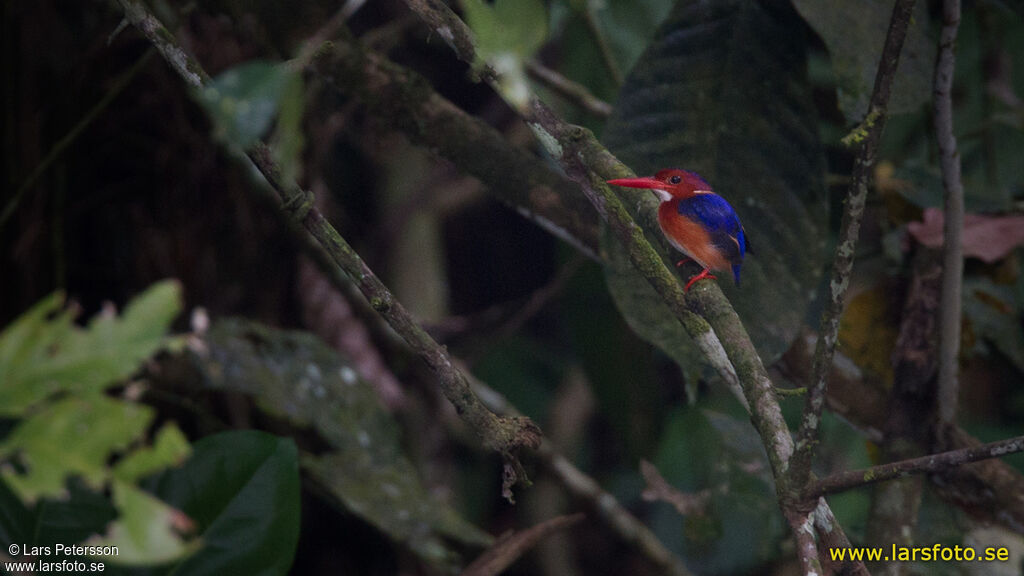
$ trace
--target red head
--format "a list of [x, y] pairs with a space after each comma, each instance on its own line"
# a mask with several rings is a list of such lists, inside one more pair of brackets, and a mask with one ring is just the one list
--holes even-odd
[[711, 192], [711, 187], [704, 179], [694, 172], [678, 169], [665, 169], [658, 172], [652, 177], [609, 180], [609, 184], [626, 187], [647, 189], [651, 189], [663, 202], [676, 198], [686, 198], [702, 191]]

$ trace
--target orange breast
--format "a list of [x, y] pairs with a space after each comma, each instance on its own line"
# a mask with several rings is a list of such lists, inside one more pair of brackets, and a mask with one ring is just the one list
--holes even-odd
[[706, 268], [718, 270], [729, 270], [729, 264], [726, 259], [712, 244], [708, 232], [698, 223], [678, 214], [676, 201], [670, 201], [661, 203], [658, 212], [659, 225], [665, 235], [674, 246]]

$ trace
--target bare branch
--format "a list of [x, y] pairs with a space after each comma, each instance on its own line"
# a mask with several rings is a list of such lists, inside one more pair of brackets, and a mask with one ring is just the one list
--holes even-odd
[[960, 21], [960, 0], [943, 0], [943, 22], [934, 79], [934, 123], [939, 150], [945, 201], [944, 251], [940, 327], [939, 378], [937, 400], [940, 425], [947, 427], [955, 423], [958, 406], [958, 366], [961, 328], [961, 301], [963, 262], [961, 235], [964, 217], [964, 195], [959, 154], [953, 130], [952, 102], [951, 95], [955, 65], [954, 48]]
[[843, 491], [877, 482], [900, 478], [915, 474], [943, 472], [970, 463], [1024, 451], [1024, 435], [994, 442], [891, 463], [860, 470], [849, 471], [836, 474], [811, 482], [804, 493], [808, 497], [815, 497]]
[[532, 77], [571, 102], [589, 113], [605, 119], [611, 115], [612, 109], [611, 105], [593, 95], [586, 87], [567, 78], [534, 60], [527, 63], [527, 71]]
[[[526, 417], [499, 417], [485, 407], [472, 390], [465, 375], [454, 366], [448, 352], [425, 332], [313, 204], [312, 194], [302, 189], [295, 182], [284, 179], [270, 149], [259, 141], [246, 152], [249, 157], [281, 199], [285, 211], [319, 242], [334, 263], [343, 270], [372, 306], [434, 372], [445, 395], [463, 419], [481, 438], [486, 446], [502, 454], [506, 464], [506, 493], [510, 483], [526, 478], [514, 453], [521, 447], [538, 448], [541, 439], [539, 428]], [[210, 78], [199, 64], [181, 48], [174, 37], [145, 6], [140, 0], [118, 0], [130, 22], [143, 33], [189, 86], [200, 89]]]
[[813, 378], [809, 386], [791, 470], [793, 484], [797, 486], [805, 485], [809, 477], [827, 386], [827, 376], [831, 366], [860, 227], [866, 200], [868, 183], [886, 118], [886, 112], [892, 85], [915, 0], [897, 0], [894, 6], [890, 25], [882, 51], [867, 115], [857, 136], [860, 146], [853, 167], [829, 289], [829, 299], [822, 314], [820, 334], [814, 358]]
[[668, 483], [655, 466], [647, 460], [641, 460], [641, 473], [646, 483], [646, 487], [640, 496], [647, 501], [661, 501], [671, 504], [681, 516], [704, 513], [706, 509], [711, 496], [711, 490], [707, 489], [691, 494], [683, 493]]
[[491, 548], [487, 550], [462, 571], [462, 576], [496, 576], [500, 574], [514, 562], [533, 547], [543, 538], [550, 535], [554, 532], [580, 522], [585, 516], [581, 513], [568, 516], [560, 516], [553, 518], [527, 529], [514, 533], [510, 532], [500, 537]]

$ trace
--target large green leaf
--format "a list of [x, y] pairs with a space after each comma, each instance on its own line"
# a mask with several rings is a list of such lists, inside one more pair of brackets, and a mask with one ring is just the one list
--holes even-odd
[[321, 456], [303, 455], [302, 465], [338, 504], [407, 546], [428, 561], [440, 564], [453, 563], [455, 559], [442, 537], [452, 538], [467, 544], [488, 545], [490, 537], [460, 517], [453, 509], [434, 499], [420, 482], [416, 470], [399, 448], [399, 428], [381, 404], [373, 387], [360, 378], [347, 362], [317, 338], [307, 333], [278, 331], [239, 319], [216, 322], [205, 339], [208, 353], [197, 361], [209, 387], [240, 392], [254, 396], [263, 411], [301, 427], [312, 427], [333, 449]]
[[0, 395], [5, 399], [0, 405], [0, 416], [17, 416], [59, 390], [77, 393], [97, 392], [127, 377], [167, 342], [165, 334], [172, 320], [181, 310], [180, 285], [170, 280], [155, 284], [130, 302], [120, 317], [105, 312], [93, 318], [85, 330], [74, 326], [71, 312], [58, 312], [64, 298], [60, 293], [51, 295], [15, 321], [0, 335]]
[[687, 559], [689, 565], [702, 574], [731, 574], [746, 573], [780, 556], [780, 542], [786, 535], [785, 525], [779, 511], [766, 454], [757, 434], [746, 422], [718, 412], [691, 408], [678, 411], [670, 417], [655, 460], [657, 468], [672, 486], [686, 493], [708, 490], [710, 496], [706, 508], [684, 517], [667, 504], [656, 507], [652, 525], [663, 541]]
[[266, 576], [286, 574], [290, 568], [298, 539], [300, 512], [298, 461], [297, 450], [293, 441], [257, 431], [232, 431], [205, 438], [194, 445], [192, 457], [180, 468], [168, 470], [145, 481], [144, 486], [163, 501], [182, 511], [195, 521], [203, 547], [170, 570], [177, 574], [202, 575], [239, 574]]
[[[828, 48], [837, 85], [839, 105], [850, 124], [862, 121], [866, 113], [895, 0], [836, 0], [825, 2], [818, 0], [793, 0], [793, 4], [801, 15], [822, 39]], [[888, 108], [889, 114], [915, 111], [930, 100], [937, 42], [928, 35], [930, 21], [926, 2], [917, 2], [900, 57]]]
[[[737, 209], [753, 248], [743, 266], [743, 286], [737, 289], [725, 273], [718, 282], [738, 312], [765, 364], [773, 362], [791, 345], [815, 295], [823, 267], [825, 210], [824, 159], [817, 135], [815, 113], [806, 74], [806, 45], [799, 17], [785, 6], [769, 8], [753, 0], [710, 2], [680, 1], [660, 30], [655, 41], [631, 72], [603, 138], [611, 150], [639, 174], [651, 174], [664, 167], [679, 167], [699, 172]], [[700, 363], [692, 342], [652, 288], [633, 271], [618, 243], [605, 234], [603, 245], [609, 256], [606, 271], [610, 289], [633, 330], [667, 352], [694, 376]], [[657, 201], [648, 191], [617, 189], [622, 198], [668, 261], [674, 263], [680, 255], [667, 246], [656, 222]], [[698, 270], [690, 264], [679, 271], [688, 277]]]

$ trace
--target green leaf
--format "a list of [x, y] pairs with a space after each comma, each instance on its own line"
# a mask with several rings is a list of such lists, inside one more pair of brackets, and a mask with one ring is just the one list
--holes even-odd
[[431, 563], [455, 566], [456, 557], [444, 540], [445, 536], [472, 545], [488, 545], [490, 537], [463, 519], [450, 507], [434, 499], [421, 483], [415, 469], [401, 451], [398, 426], [381, 405], [374, 387], [359, 378], [352, 366], [311, 334], [275, 330], [239, 319], [215, 322], [206, 339], [208, 354], [198, 362], [209, 387], [253, 395], [263, 411], [301, 427], [312, 427], [332, 449], [321, 456], [303, 456], [302, 467], [335, 503], [381, 530]]
[[281, 98], [280, 113], [271, 145], [271, 149], [278, 163], [282, 167], [283, 179], [290, 180], [296, 180], [300, 177], [302, 155], [305, 144], [305, 139], [302, 123], [306, 106], [305, 90], [303, 78], [300, 74], [290, 74]]
[[115, 481], [113, 485], [113, 497], [120, 516], [110, 527], [105, 536], [95, 535], [82, 543], [87, 546], [116, 547], [118, 552], [115, 556], [101, 557], [107, 562], [122, 565], [149, 566], [175, 561], [197, 550], [201, 544], [199, 540], [186, 543], [177, 530], [185, 523], [183, 514], [149, 494], [128, 483]]
[[279, 105], [293, 71], [285, 64], [256, 60], [239, 65], [220, 74], [206, 87], [201, 90], [199, 100], [213, 120], [217, 137], [229, 143], [244, 149], [249, 147], [269, 129], [277, 113]]
[[[895, 0], [842, 0], [827, 2], [816, 0], [793, 0], [793, 6], [822, 39], [828, 48], [837, 85], [840, 107], [849, 123], [858, 123], [865, 117]], [[930, 23], [926, 2], [917, 2], [901, 53], [888, 110], [890, 114], [913, 112], [930, 100], [937, 43], [928, 34]]]
[[152, 447], [139, 449], [128, 455], [117, 463], [113, 472], [114, 477], [123, 482], [132, 483], [143, 477], [168, 467], [178, 465], [190, 454], [191, 448], [187, 439], [178, 427], [172, 421], [163, 426], [157, 434]]
[[488, 61], [511, 54], [521, 61], [530, 58], [543, 44], [546, 37], [547, 17], [543, 3], [539, 0], [497, 0], [490, 4], [481, 0], [462, 0], [466, 21], [476, 36], [478, 55]]
[[107, 461], [113, 453], [124, 449], [143, 435], [153, 416], [153, 411], [148, 407], [126, 403], [99, 395], [92, 395], [85, 397], [70, 397], [43, 408], [21, 422], [0, 444], [0, 459], [17, 455], [26, 470], [24, 475], [5, 467], [0, 473], [9, 486], [25, 501], [31, 502], [42, 496], [66, 497], [65, 480], [69, 475], [78, 475], [90, 488], [99, 489], [110, 476]]
[[506, 100], [516, 106], [523, 107], [528, 103], [530, 93], [525, 73], [524, 62], [532, 57], [545, 41], [547, 33], [547, 13], [541, 0], [497, 0], [491, 4], [478, 0], [462, 0], [466, 21], [474, 33], [477, 45], [478, 65], [485, 63], [493, 67], [500, 74], [500, 89]]
[[144, 486], [165, 502], [182, 511], [195, 521], [201, 536], [202, 548], [172, 568], [174, 573], [196, 575], [241, 574], [264, 576], [286, 574], [290, 568], [297, 544], [300, 514], [298, 463], [297, 449], [292, 441], [256, 431], [233, 431], [205, 438], [194, 445], [192, 457], [180, 468], [166, 471], [144, 482]]
[[51, 295], [17, 320], [0, 335], [0, 395], [6, 400], [0, 407], [0, 416], [19, 416], [31, 407], [60, 390], [86, 394], [100, 391], [131, 375], [141, 364], [167, 342], [164, 335], [173, 319], [181, 310], [180, 286], [176, 281], [168, 280], [154, 285], [131, 301], [120, 318], [110, 314], [100, 314], [91, 321], [86, 330], [74, 326], [70, 312], [57, 313], [50, 321], [47, 316], [55, 313], [64, 298], [59, 294]]
[[[711, 3], [691, 1], [679, 3], [658, 33], [658, 37], [631, 72], [603, 138], [614, 154], [643, 176], [671, 166], [697, 171], [738, 211], [753, 249], [743, 264], [743, 286], [736, 288], [726, 273], [717, 281], [736, 309], [766, 365], [775, 361], [795, 338], [816, 295], [824, 261], [824, 228], [826, 221], [825, 161], [818, 137], [810, 85], [806, 77], [806, 44], [799, 18], [789, 10], [770, 10], [754, 0], [734, 0]], [[694, 376], [699, 357], [691, 340], [649, 284], [635, 273], [618, 243], [606, 233], [601, 244], [609, 256], [606, 271], [611, 292], [631, 327], [641, 336], [661, 348]], [[679, 260], [679, 253], [667, 245], [656, 221], [657, 200], [647, 191], [620, 188], [616, 190], [671, 267]], [[693, 264], [678, 269], [684, 279], [698, 272]]]
[[653, 527], [663, 541], [687, 559], [687, 564], [700, 574], [728, 574], [747, 573], [780, 556], [780, 540], [786, 537], [785, 525], [779, 512], [767, 456], [757, 434], [748, 422], [721, 413], [692, 409], [678, 410], [669, 420], [655, 459], [655, 465], [671, 486], [688, 493], [709, 490], [710, 500], [706, 510], [682, 517], [668, 504], [658, 505], [652, 520]]

